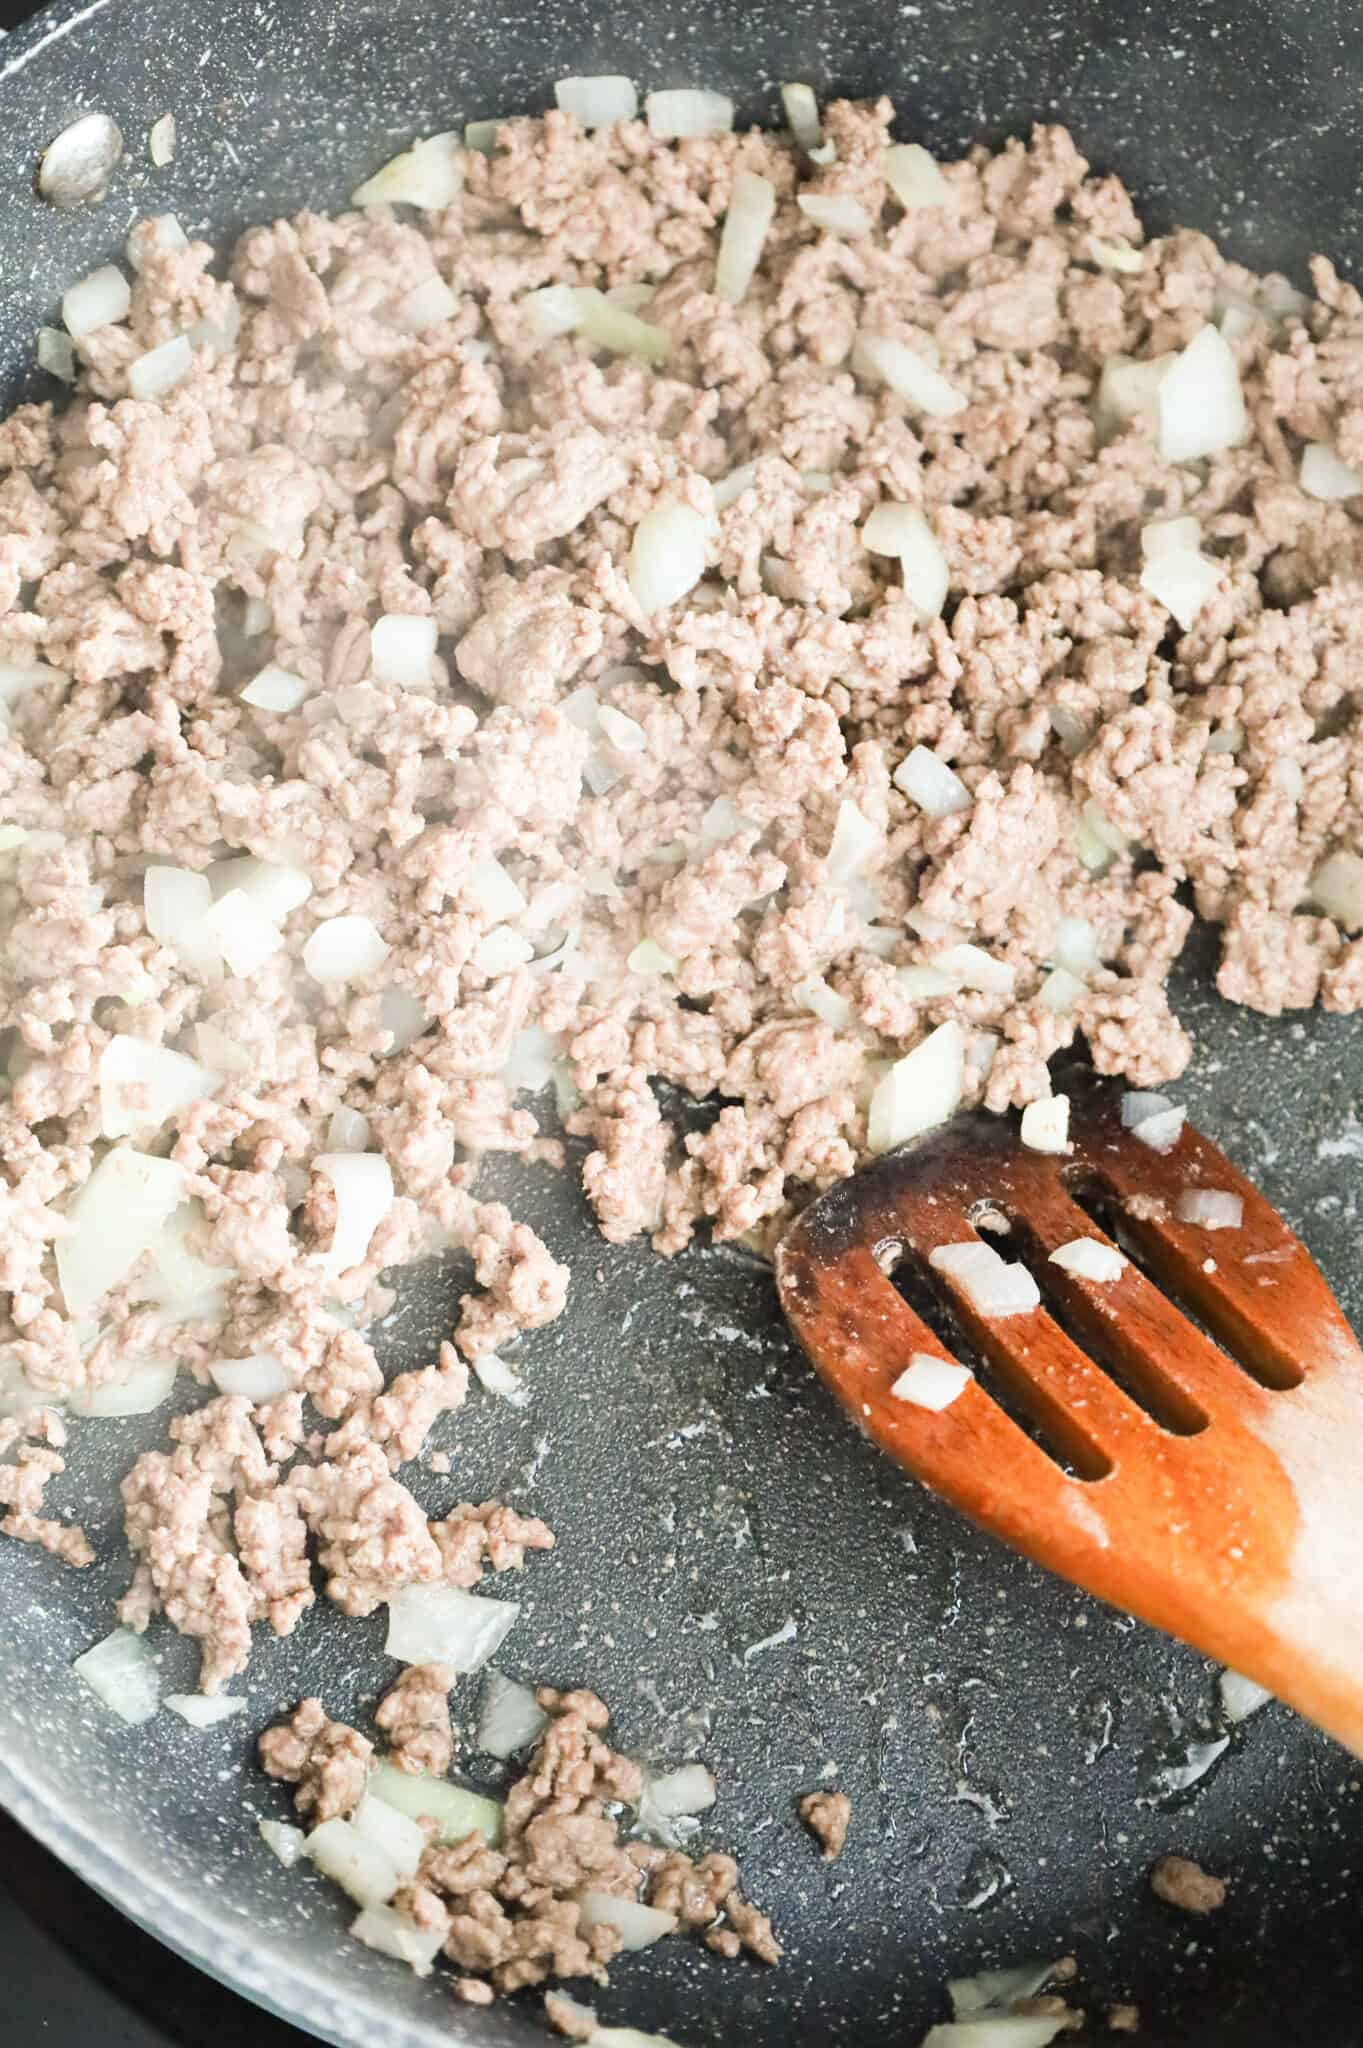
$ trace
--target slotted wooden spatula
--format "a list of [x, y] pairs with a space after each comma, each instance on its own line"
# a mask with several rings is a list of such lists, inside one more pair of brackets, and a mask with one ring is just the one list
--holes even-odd
[[[793, 1328], [830, 1387], [878, 1445], [979, 1524], [1057, 1573], [1253, 1678], [1363, 1756], [1363, 1354], [1319, 1269], [1278, 1212], [1213, 1144], [1187, 1125], [1164, 1155], [1121, 1125], [1121, 1089], [1071, 1075], [1071, 1150], [1056, 1156], [1022, 1148], [1015, 1120], [968, 1114], [872, 1164], [816, 1201], [790, 1228], [776, 1256], [780, 1297]], [[1005, 1258], [1025, 1262], [1041, 1284], [1042, 1306], [1005, 1317], [979, 1314], [959, 1284], [927, 1265], [932, 1250], [984, 1236]], [[948, 1406], [934, 1412], [890, 1392], [915, 1353], [952, 1359], [953, 1349], [904, 1298], [927, 1288], [948, 1307], [937, 1326], [960, 1332], [980, 1371]], [[1084, 1280], [1050, 1261], [1050, 1252], [1080, 1237], [1122, 1246], [1131, 1257], [1115, 1281]], [[1180, 1197], [1193, 1188], [1232, 1193], [1243, 1203], [1239, 1227], [1211, 1229], [1179, 1219]], [[1037, 1438], [1013, 1418], [991, 1389], [1030, 1417]]]

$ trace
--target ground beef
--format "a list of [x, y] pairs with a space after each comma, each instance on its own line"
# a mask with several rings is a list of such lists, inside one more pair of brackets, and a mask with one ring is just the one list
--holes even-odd
[[301, 1701], [289, 1720], [266, 1730], [259, 1739], [258, 1749], [262, 1766], [270, 1777], [295, 1785], [294, 1804], [299, 1817], [316, 1824], [351, 1814], [363, 1795], [373, 1752], [372, 1744], [349, 1725], [329, 1720], [317, 1698]]
[[82, 1528], [41, 1514], [47, 1484], [66, 1469], [59, 1450], [66, 1444], [66, 1431], [59, 1417], [50, 1409], [32, 1409], [17, 1417], [0, 1419], [0, 1461], [9, 1455], [10, 1463], [0, 1463], [0, 1505], [5, 1511], [0, 1521], [0, 1531], [21, 1541], [36, 1543], [68, 1565], [83, 1567], [93, 1562], [95, 1553]]
[[1227, 1890], [1224, 1880], [1211, 1876], [1195, 1862], [1182, 1857], [1170, 1855], [1160, 1859], [1152, 1868], [1150, 1882], [1156, 1896], [1181, 1911], [1196, 1915], [1206, 1915], [1219, 1909], [1225, 1902]]
[[454, 1755], [454, 1740], [450, 1717], [448, 1696], [455, 1675], [438, 1663], [409, 1666], [375, 1711], [375, 1724], [387, 1738], [389, 1757], [399, 1768], [412, 1774], [431, 1773], [442, 1776], [448, 1771]]
[[851, 1801], [847, 1794], [827, 1791], [816, 1791], [802, 1797], [799, 1802], [800, 1818], [820, 1845], [824, 1862], [835, 1862], [842, 1853], [852, 1814]]

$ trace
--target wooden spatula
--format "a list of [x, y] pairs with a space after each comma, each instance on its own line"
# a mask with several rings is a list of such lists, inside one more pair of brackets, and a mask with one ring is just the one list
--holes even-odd
[[[1015, 1120], [968, 1114], [872, 1164], [816, 1201], [790, 1228], [776, 1256], [779, 1293], [795, 1333], [850, 1414], [888, 1453], [974, 1520], [1036, 1561], [1255, 1679], [1363, 1756], [1363, 1355], [1318, 1267], [1276, 1210], [1215, 1146], [1188, 1125], [1163, 1155], [1122, 1126], [1120, 1088], [1069, 1076], [1071, 1149], [1055, 1156], [1023, 1148]], [[933, 1249], [981, 1238], [1038, 1278], [1043, 1305], [1008, 1316], [981, 1315], [958, 1283], [927, 1265]], [[935, 1412], [890, 1392], [915, 1353], [950, 1359], [954, 1340], [979, 1373], [949, 1405]], [[1050, 1261], [1050, 1252], [1080, 1237], [1123, 1246], [1130, 1258], [1114, 1281], [1084, 1280]], [[1243, 1203], [1239, 1227], [1212, 1229], [1179, 1219], [1180, 1197], [1191, 1189], [1226, 1191]], [[991, 1389], [1030, 1418], [1039, 1441], [1007, 1411]], [[931, 1328], [904, 1295], [915, 1295], [947, 1337]]]

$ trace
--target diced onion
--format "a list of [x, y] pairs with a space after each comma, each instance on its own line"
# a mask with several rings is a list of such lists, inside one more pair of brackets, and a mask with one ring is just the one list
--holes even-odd
[[122, 1626], [75, 1660], [71, 1669], [117, 1716], [130, 1725], [141, 1725], [156, 1715], [160, 1699], [154, 1655], [145, 1638]]
[[89, 113], [72, 122], [57, 135], [44, 152], [38, 168], [37, 187], [40, 198], [59, 209], [71, 209], [103, 198], [110, 178], [124, 152], [124, 137], [116, 122], [104, 113]]
[[345, 1152], [316, 1155], [312, 1169], [325, 1175], [332, 1183], [336, 1208], [335, 1232], [326, 1263], [331, 1277], [338, 1277], [363, 1262], [376, 1229], [391, 1209], [395, 1194], [390, 1164], [382, 1154]]
[[436, 1839], [447, 1844], [456, 1843], [475, 1830], [482, 1833], [491, 1845], [500, 1839], [503, 1809], [499, 1801], [473, 1792], [442, 1777], [407, 1772], [381, 1759], [372, 1769], [367, 1784], [367, 1797], [380, 1801], [413, 1822], [429, 1819], [436, 1823]]
[[125, 1279], [139, 1258], [156, 1243], [183, 1197], [183, 1169], [171, 1160], [152, 1157], [125, 1145], [108, 1152], [65, 1208], [65, 1218], [73, 1228], [56, 1240], [55, 1254], [58, 1277], [69, 1314], [79, 1315], [94, 1307], [105, 1293]]
[[1224, 1718], [1233, 1725], [1248, 1718], [1274, 1697], [1269, 1689], [1230, 1668], [1221, 1672], [1218, 1681], [1218, 1689]]
[[279, 1357], [267, 1354], [259, 1354], [232, 1359], [219, 1360], [209, 1367], [210, 1376], [221, 1393], [245, 1398], [253, 1403], [268, 1401], [289, 1390], [294, 1383]]
[[183, 966], [204, 974], [221, 968], [222, 952], [205, 931], [205, 922], [212, 905], [212, 892], [207, 876], [180, 868], [153, 866], [144, 875], [144, 915], [149, 933], [174, 952]]
[[163, 1704], [196, 1729], [207, 1729], [246, 1710], [248, 1702], [244, 1695], [232, 1696], [223, 1694], [208, 1696], [200, 1693], [184, 1694], [166, 1694]]
[[148, 152], [152, 164], [159, 168], [169, 165], [175, 157], [177, 139], [176, 122], [174, 114], [167, 111], [152, 124], [148, 134]]
[[822, 231], [859, 238], [869, 233], [872, 223], [865, 207], [853, 197], [841, 194], [805, 193], [797, 195], [797, 206], [810, 222]]
[[1092, 1238], [1077, 1238], [1064, 1243], [1049, 1255], [1049, 1261], [1076, 1276], [1100, 1284], [1109, 1284], [1119, 1279], [1128, 1262], [1125, 1257], [1116, 1247]]
[[496, 859], [489, 859], [474, 866], [468, 875], [464, 895], [470, 906], [491, 922], [498, 923], [514, 919], [526, 909], [526, 899], [519, 886]]
[[1300, 802], [1305, 792], [1305, 777], [1300, 761], [1293, 757], [1284, 755], [1274, 761], [1272, 769], [1273, 780], [1288, 796], [1294, 802]]
[[421, 1928], [407, 1915], [386, 1904], [367, 1905], [356, 1917], [350, 1927], [351, 1936], [378, 1953], [408, 1964], [417, 1975], [423, 1977], [429, 1975], [446, 1936], [445, 1925], [439, 1922], [433, 1927]]
[[664, 330], [648, 322], [593, 287], [578, 287], [573, 292], [579, 330], [595, 346], [655, 364], [665, 362], [671, 353], [671, 339]]
[[205, 1219], [199, 1202], [190, 1200], [178, 1204], [150, 1248], [152, 1273], [139, 1282], [139, 1297], [162, 1306], [172, 1320], [219, 1320], [224, 1306], [226, 1284], [237, 1277], [236, 1268], [212, 1266], [190, 1248], [191, 1235], [199, 1230]]
[[818, 104], [814, 90], [806, 83], [790, 83], [781, 86], [781, 96], [788, 124], [797, 145], [807, 151], [818, 147], [823, 139]]
[[522, 934], [506, 924], [492, 928], [483, 934], [474, 949], [471, 965], [489, 978], [501, 976], [529, 963], [534, 957], [534, 945]]
[[1089, 250], [1093, 260], [1101, 267], [1123, 274], [1137, 274], [1144, 268], [1144, 256], [1142, 251], [1134, 248], [1124, 238], [1118, 237], [1111, 240], [1104, 240], [1092, 235], [1089, 240]]
[[624, 1953], [638, 1952], [677, 1930], [678, 1922], [675, 1915], [625, 1897], [585, 1890], [579, 1897], [579, 1927], [585, 1932], [600, 1924], [612, 1927], [621, 1935], [621, 1948]]
[[635, 119], [638, 112], [638, 96], [633, 81], [622, 75], [598, 75], [557, 80], [554, 87], [556, 103], [559, 109], [575, 117], [589, 130]]
[[[531, 1392], [521, 1376], [504, 1360], [494, 1353], [484, 1353], [472, 1360], [472, 1368], [481, 1385], [489, 1392], [518, 1409], [528, 1406], [532, 1398]], [[546, 1083], [552, 1077], [546, 1074]]]
[[1240, 1228], [1243, 1220], [1243, 1197], [1231, 1191], [1197, 1188], [1183, 1191], [1178, 1198], [1175, 1212], [1179, 1220], [1208, 1230]]
[[60, 330], [45, 326], [39, 329], [37, 340], [37, 360], [40, 367], [64, 382], [74, 382], [76, 371], [75, 357], [71, 338]]
[[1169, 1152], [1177, 1142], [1183, 1128], [1185, 1113], [1181, 1106], [1171, 1106], [1165, 1109], [1148, 1115], [1133, 1125], [1132, 1132], [1134, 1137], [1161, 1154]]
[[1036, 2016], [992, 2011], [974, 2018], [935, 2025], [923, 2038], [920, 2048], [1046, 2048], [1070, 2027], [1066, 2011], [1054, 2016]]
[[307, 686], [301, 677], [281, 667], [271, 664], [262, 669], [241, 691], [241, 699], [255, 708], [286, 716], [299, 707], [307, 696]]
[[839, 805], [835, 829], [826, 860], [826, 875], [833, 884], [843, 886], [860, 876], [881, 846], [882, 836], [879, 828], [861, 812], [855, 804], [844, 800]]
[[705, 570], [711, 524], [698, 512], [681, 502], [664, 500], [645, 514], [633, 532], [627, 573], [631, 591], [641, 610], [649, 616], [681, 599], [699, 582]]
[[680, 963], [675, 957], [646, 935], [630, 952], [626, 964], [630, 973], [645, 976], [674, 975]]
[[1074, 975], [1082, 976], [1101, 965], [1094, 926], [1086, 919], [1062, 915], [1057, 921], [1053, 947], [1054, 960]]
[[649, 129], [655, 137], [666, 140], [702, 137], [731, 131], [734, 123], [734, 102], [725, 95], [704, 89], [675, 89], [651, 93], [645, 99], [645, 115]]
[[371, 628], [371, 666], [375, 682], [392, 687], [420, 686], [430, 681], [438, 634], [437, 622], [431, 615], [387, 614], [380, 617]]
[[487, 155], [495, 152], [497, 134], [503, 124], [500, 118], [471, 120], [465, 125], [463, 138], [465, 148], [472, 152]]
[[462, 190], [464, 175], [459, 138], [450, 131], [416, 142], [409, 150], [392, 159], [350, 195], [353, 206], [406, 203], [431, 211], [449, 206]]
[[607, 740], [618, 752], [628, 754], [643, 753], [647, 748], [647, 738], [644, 728], [639, 722], [606, 703], [599, 710], [599, 723], [601, 731]]
[[914, 409], [934, 418], [949, 418], [961, 412], [967, 404], [966, 397], [930, 364], [905, 345], [887, 337], [860, 334], [855, 340], [850, 363], [854, 372], [870, 381], [883, 382]]
[[717, 511], [721, 512], [727, 509], [752, 486], [756, 476], [756, 463], [748, 463], [732, 471], [713, 485], [713, 500]]
[[369, 1787], [351, 1817], [350, 1824], [357, 1835], [389, 1858], [403, 1879], [413, 1878], [426, 1848], [426, 1836], [419, 1824], [388, 1801], [374, 1797]]
[[250, 977], [284, 945], [282, 934], [246, 891], [234, 887], [214, 903], [203, 922], [204, 932], [218, 950], [232, 975], [239, 978]]
[[974, 1377], [972, 1372], [955, 1361], [930, 1353], [914, 1353], [907, 1367], [892, 1384], [890, 1391], [893, 1397], [932, 1412], [940, 1412], [955, 1401]]
[[1247, 432], [1247, 416], [1235, 356], [1224, 336], [1211, 324], [1204, 325], [1168, 368], [1159, 385], [1160, 452], [1166, 460], [1179, 463], [1195, 460], [1238, 444]]
[[1024, 1107], [1021, 1119], [1020, 1134], [1022, 1144], [1029, 1149], [1047, 1153], [1062, 1154], [1068, 1149], [1069, 1099], [1064, 1093], [1033, 1101]]
[[477, 1671], [493, 1657], [520, 1615], [519, 1603], [482, 1598], [448, 1585], [416, 1584], [403, 1589], [388, 1598], [389, 1621], [385, 1646], [387, 1654], [409, 1664], [438, 1662], [457, 1675]]
[[302, 1853], [362, 1907], [384, 1904], [403, 1883], [403, 1872], [374, 1838], [366, 1838], [349, 1820], [334, 1817], [322, 1823], [307, 1836]]
[[1058, 1972], [1056, 1963], [1033, 1963], [982, 1971], [973, 1977], [948, 1981], [947, 1989], [953, 2013], [957, 2019], [968, 2019], [975, 2015], [1006, 2013], [1017, 2001], [1037, 1996]]
[[917, 745], [894, 771], [892, 779], [897, 788], [931, 817], [938, 818], [969, 809], [973, 801], [967, 787], [949, 766], [925, 746]]
[[407, 331], [418, 333], [451, 319], [457, 313], [460, 302], [458, 296], [441, 277], [433, 275], [410, 290], [399, 300], [395, 310], [398, 325]]
[[959, 987], [1001, 994], [1011, 994], [1015, 983], [1015, 971], [1010, 963], [996, 959], [985, 950], [973, 944], [966, 943], [953, 946], [934, 958], [932, 965], [950, 978]]
[[175, 1050], [124, 1034], [114, 1034], [101, 1054], [98, 1072], [103, 1136], [114, 1138], [136, 1132], [149, 1135], [180, 1110], [212, 1094], [222, 1078]]
[[929, 1001], [958, 992], [960, 984], [954, 977], [938, 966], [926, 965], [916, 965], [896, 969], [896, 983], [911, 1002]]
[[258, 1834], [285, 1869], [292, 1869], [302, 1857], [307, 1837], [303, 1830], [290, 1824], [270, 1819], [264, 1819], [258, 1822]]
[[836, 1031], [850, 1030], [856, 1014], [851, 1003], [831, 988], [821, 977], [811, 976], [794, 985], [791, 991], [792, 1000], [801, 1008], [818, 1017]]
[[71, 1413], [88, 1418], [128, 1417], [153, 1412], [169, 1399], [175, 1384], [178, 1368], [173, 1360], [144, 1361], [120, 1379], [74, 1390], [65, 1399]]
[[964, 1041], [960, 1026], [950, 1020], [936, 1028], [907, 1055], [894, 1063], [875, 1089], [868, 1108], [867, 1145], [872, 1152], [882, 1153], [949, 1119], [959, 1106], [964, 1084]]
[[1174, 358], [1170, 353], [1144, 361], [1117, 354], [1104, 362], [1095, 396], [1095, 411], [1100, 430], [1107, 434], [1126, 422], [1139, 418], [1157, 419], [1160, 389]]
[[134, 359], [128, 370], [129, 389], [134, 398], [149, 401], [162, 397], [180, 383], [193, 369], [193, 350], [188, 337], [182, 333]]
[[1090, 744], [1093, 734], [1091, 726], [1068, 706], [1059, 704], [1049, 707], [1049, 721], [1066, 752], [1072, 756], [1079, 754]]
[[559, 1042], [539, 1026], [530, 1026], [515, 1034], [511, 1041], [506, 1065], [502, 1077], [505, 1084], [514, 1091], [523, 1090], [534, 1093], [547, 1086], [551, 1077], [553, 1061], [559, 1049]]
[[406, 1049], [426, 1032], [430, 1024], [430, 1019], [423, 1007], [408, 991], [396, 986], [384, 991], [380, 999], [380, 1021], [382, 1028], [391, 1035], [393, 1042], [388, 1050], [390, 1056]]
[[1363, 474], [1341, 460], [1326, 443], [1310, 443], [1302, 451], [1299, 473], [1300, 488], [1312, 497], [1324, 501], [1343, 501], [1363, 493]]
[[1222, 567], [1201, 554], [1198, 544], [1200, 532], [1196, 519], [1178, 519], [1147, 524], [1141, 531], [1144, 565], [1140, 579], [1141, 587], [1151, 593], [1171, 613], [1182, 629], [1187, 632], [1222, 581]]
[[346, 984], [376, 972], [388, 955], [389, 947], [371, 919], [362, 915], [346, 915], [324, 920], [317, 925], [304, 946], [302, 956], [304, 968], [313, 980], [323, 985]]
[[371, 1131], [369, 1120], [360, 1112], [342, 1104], [333, 1114], [328, 1125], [325, 1143], [328, 1152], [366, 1152], [371, 1145]]
[[978, 1239], [935, 1247], [929, 1255], [929, 1264], [956, 1284], [979, 1315], [995, 1320], [1033, 1311], [1041, 1304], [1038, 1284], [1025, 1266], [1004, 1260], [993, 1247]]
[[741, 170], [735, 174], [716, 264], [714, 294], [730, 303], [738, 304], [744, 297], [759, 264], [776, 205], [775, 187], [764, 176]]
[[1342, 849], [1329, 856], [1310, 880], [1310, 894], [1315, 903], [1331, 918], [1347, 930], [1356, 930], [1363, 926], [1363, 857]]
[[731, 798], [723, 794], [713, 800], [701, 818], [699, 835], [702, 846], [709, 847], [726, 841], [743, 833], [756, 831], [758, 827], [753, 819], [740, 811]]
[[950, 205], [952, 198], [952, 191], [934, 158], [920, 144], [893, 144], [885, 149], [882, 164], [885, 179], [897, 199], [907, 210]]
[[549, 1717], [539, 1706], [530, 1687], [511, 1679], [494, 1667], [488, 1667], [484, 1674], [475, 1739], [478, 1750], [505, 1761], [536, 1744], [548, 1723]]
[[131, 291], [126, 277], [113, 265], [105, 265], [67, 289], [62, 298], [62, 318], [72, 339], [79, 339], [106, 326], [121, 322], [126, 318], [131, 306]]
[[670, 1821], [695, 1817], [713, 1807], [717, 1798], [717, 1782], [712, 1772], [700, 1762], [691, 1762], [659, 1776], [648, 1775], [645, 1779], [644, 1797], [651, 1808], [664, 1819]]
[[282, 924], [291, 912], [309, 899], [313, 888], [311, 878], [301, 869], [282, 863], [271, 862], [255, 856], [245, 855], [214, 863], [209, 872], [209, 879], [215, 898], [234, 891], [242, 892], [272, 924]]

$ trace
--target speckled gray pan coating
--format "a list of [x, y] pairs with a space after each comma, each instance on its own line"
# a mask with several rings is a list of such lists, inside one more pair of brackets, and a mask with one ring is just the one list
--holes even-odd
[[[1363, 1770], [1273, 1706], [1249, 1725], [1181, 1803], [1167, 1794], [1190, 1750], [1216, 1730], [1211, 1669], [977, 1539], [852, 1435], [782, 1333], [766, 1272], [736, 1255], [698, 1251], [673, 1264], [599, 1242], [568, 1179], [523, 1173], [514, 1200], [579, 1274], [570, 1314], [527, 1347], [537, 1399], [523, 1416], [483, 1399], [447, 1428], [456, 1468], [430, 1497], [498, 1495], [546, 1516], [564, 1540], [526, 1576], [512, 1669], [596, 1687], [615, 1703], [624, 1741], [674, 1759], [701, 1738], [723, 1786], [716, 1822], [789, 1945], [779, 1972], [726, 1964], [679, 1943], [619, 1967], [603, 2011], [695, 2044], [914, 2043], [949, 1971], [1073, 1947], [1094, 1997], [1135, 1997], [1156, 2041], [1210, 2048], [1356, 2048]], [[1319, 246], [1356, 277], [1363, 248], [1363, 61], [1348, 4], [1126, 5], [650, 0], [628, 7], [552, 4], [488, 13], [435, 0], [99, 0], [58, 6], [0, 47], [0, 381], [7, 401], [28, 390], [33, 333], [67, 281], [115, 252], [140, 212], [169, 210], [218, 238], [278, 210], [331, 205], [411, 132], [545, 104], [555, 75], [617, 68], [652, 86], [702, 82], [734, 91], [748, 117], [772, 118], [780, 79], [897, 96], [908, 132], [943, 150], [1058, 114], [1099, 165], [1121, 169], [1156, 227], [1180, 221], [1217, 233], [1243, 261], [1295, 270]], [[69, 1661], [101, 1633], [124, 1573], [111, 1502], [143, 1424], [89, 1427], [59, 1499], [89, 1527], [107, 1561], [77, 1577], [18, 1544], [0, 1551], [7, 1688], [0, 1700], [0, 1798], [80, 1871], [184, 1952], [330, 2040], [379, 2048], [542, 2039], [515, 2005], [477, 2015], [337, 1937], [345, 1915], [329, 1886], [283, 1872], [256, 1844], [252, 1817], [283, 1806], [250, 1769], [245, 1721], [197, 1734], [167, 1714], [140, 1731], [113, 1725], [70, 1678]], [[1193, 1111], [1285, 1207], [1355, 1314], [1363, 1309], [1357, 1206], [1363, 1052], [1356, 1018], [1273, 1024], [1216, 1003], [1194, 947], [1178, 1003], [1201, 1048], [1185, 1092]], [[381, 1625], [320, 1610], [252, 1663], [251, 1727], [308, 1688], [352, 1714], [390, 1678]], [[129, 136], [128, 160], [99, 210], [57, 217], [31, 195], [37, 154], [66, 121], [93, 107], [113, 112]], [[1226, 1909], [1196, 1930], [1149, 1899], [1146, 1869], [1173, 1848], [1232, 1878]], [[847, 1854], [825, 1868], [795, 1816], [795, 1799], [834, 1760], [856, 1807]], [[428, 1271], [406, 1289], [389, 1340], [394, 1362], [424, 1363], [458, 1280]], [[176, 163], [151, 172], [146, 130], [167, 109], [180, 124]], [[169, 1643], [167, 1681], [190, 1681], [189, 1645]], [[744, 1658], [792, 1617], [795, 1639]]]

